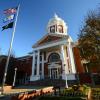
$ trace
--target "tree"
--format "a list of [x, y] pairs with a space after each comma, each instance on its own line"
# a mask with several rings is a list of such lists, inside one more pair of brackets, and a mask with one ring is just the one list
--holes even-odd
[[79, 35], [78, 36], [79, 41], [78, 42], [78, 46], [80, 50], [81, 57], [86, 60], [91, 64], [99, 64], [100, 66], [100, 13], [96, 13], [92, 11], [91, 12], [90, 11], [85, 19], [85, 23], [81, 30], [80, 31]]

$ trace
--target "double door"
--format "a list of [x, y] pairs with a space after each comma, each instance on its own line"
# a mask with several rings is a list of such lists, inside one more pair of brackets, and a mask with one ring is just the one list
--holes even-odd
[[58, 79], [59, 78], [58, 69], [56, 68], [52, 69], [50, 69], [51, 71], [51, 75], [50, 75], [52, 79]]

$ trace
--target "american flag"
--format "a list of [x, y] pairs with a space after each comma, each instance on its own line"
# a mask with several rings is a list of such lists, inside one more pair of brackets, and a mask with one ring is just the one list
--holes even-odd
[[15, 8], [11, 8], [4, 10], [4, 14], [13, 14], [17, 12], [17, 7]]

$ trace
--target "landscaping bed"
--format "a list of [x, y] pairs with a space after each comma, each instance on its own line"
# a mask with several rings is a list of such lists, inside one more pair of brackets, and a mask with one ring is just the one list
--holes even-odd
[[100, 88], [92, 88], [92, 99], [95, 100], [100, 100]]
[[60, 96], [43, 96], [41, 97], [37, 100], [86, 100], [86, 98], [76, 97], [73, 98], [73, 97]]
[[30, 100], [35, 100], [33, 99], [40, 100], [87, 100], [89, 94], [89, 90], [90, 88], [85, 85], [73, 85], [72, 87], [66, 88], [61, 88], [58, 86], [44, 88], [37, 90], [33, 91], [35, 90], [29, 92], [21, 93], [15, 96], [14, 97], [13, 95], [11, 100], [15, 100], [16, 97], [18, 100], [22, 100], [23, 97], [23, 100], [27, 100], [25, 99]]

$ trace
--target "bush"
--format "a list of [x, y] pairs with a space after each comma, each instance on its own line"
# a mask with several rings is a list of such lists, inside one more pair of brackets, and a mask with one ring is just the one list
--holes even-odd
[[74, 91], [78, 91], [78, 90], [80, 86], [78, 85], [73, 85], [72, 88]]
[[67, 88], [65, 88], [61, 93], [61, 96], [65, 96], [70, 97], [70, 96], [75, 97], [73, 96], [78, 97], [76, 96], [80, 97], [87, 96], [87, 94], [89, 89], [90, 88], [85, 85], [74, 85], [70, 88], [65, 89]]

